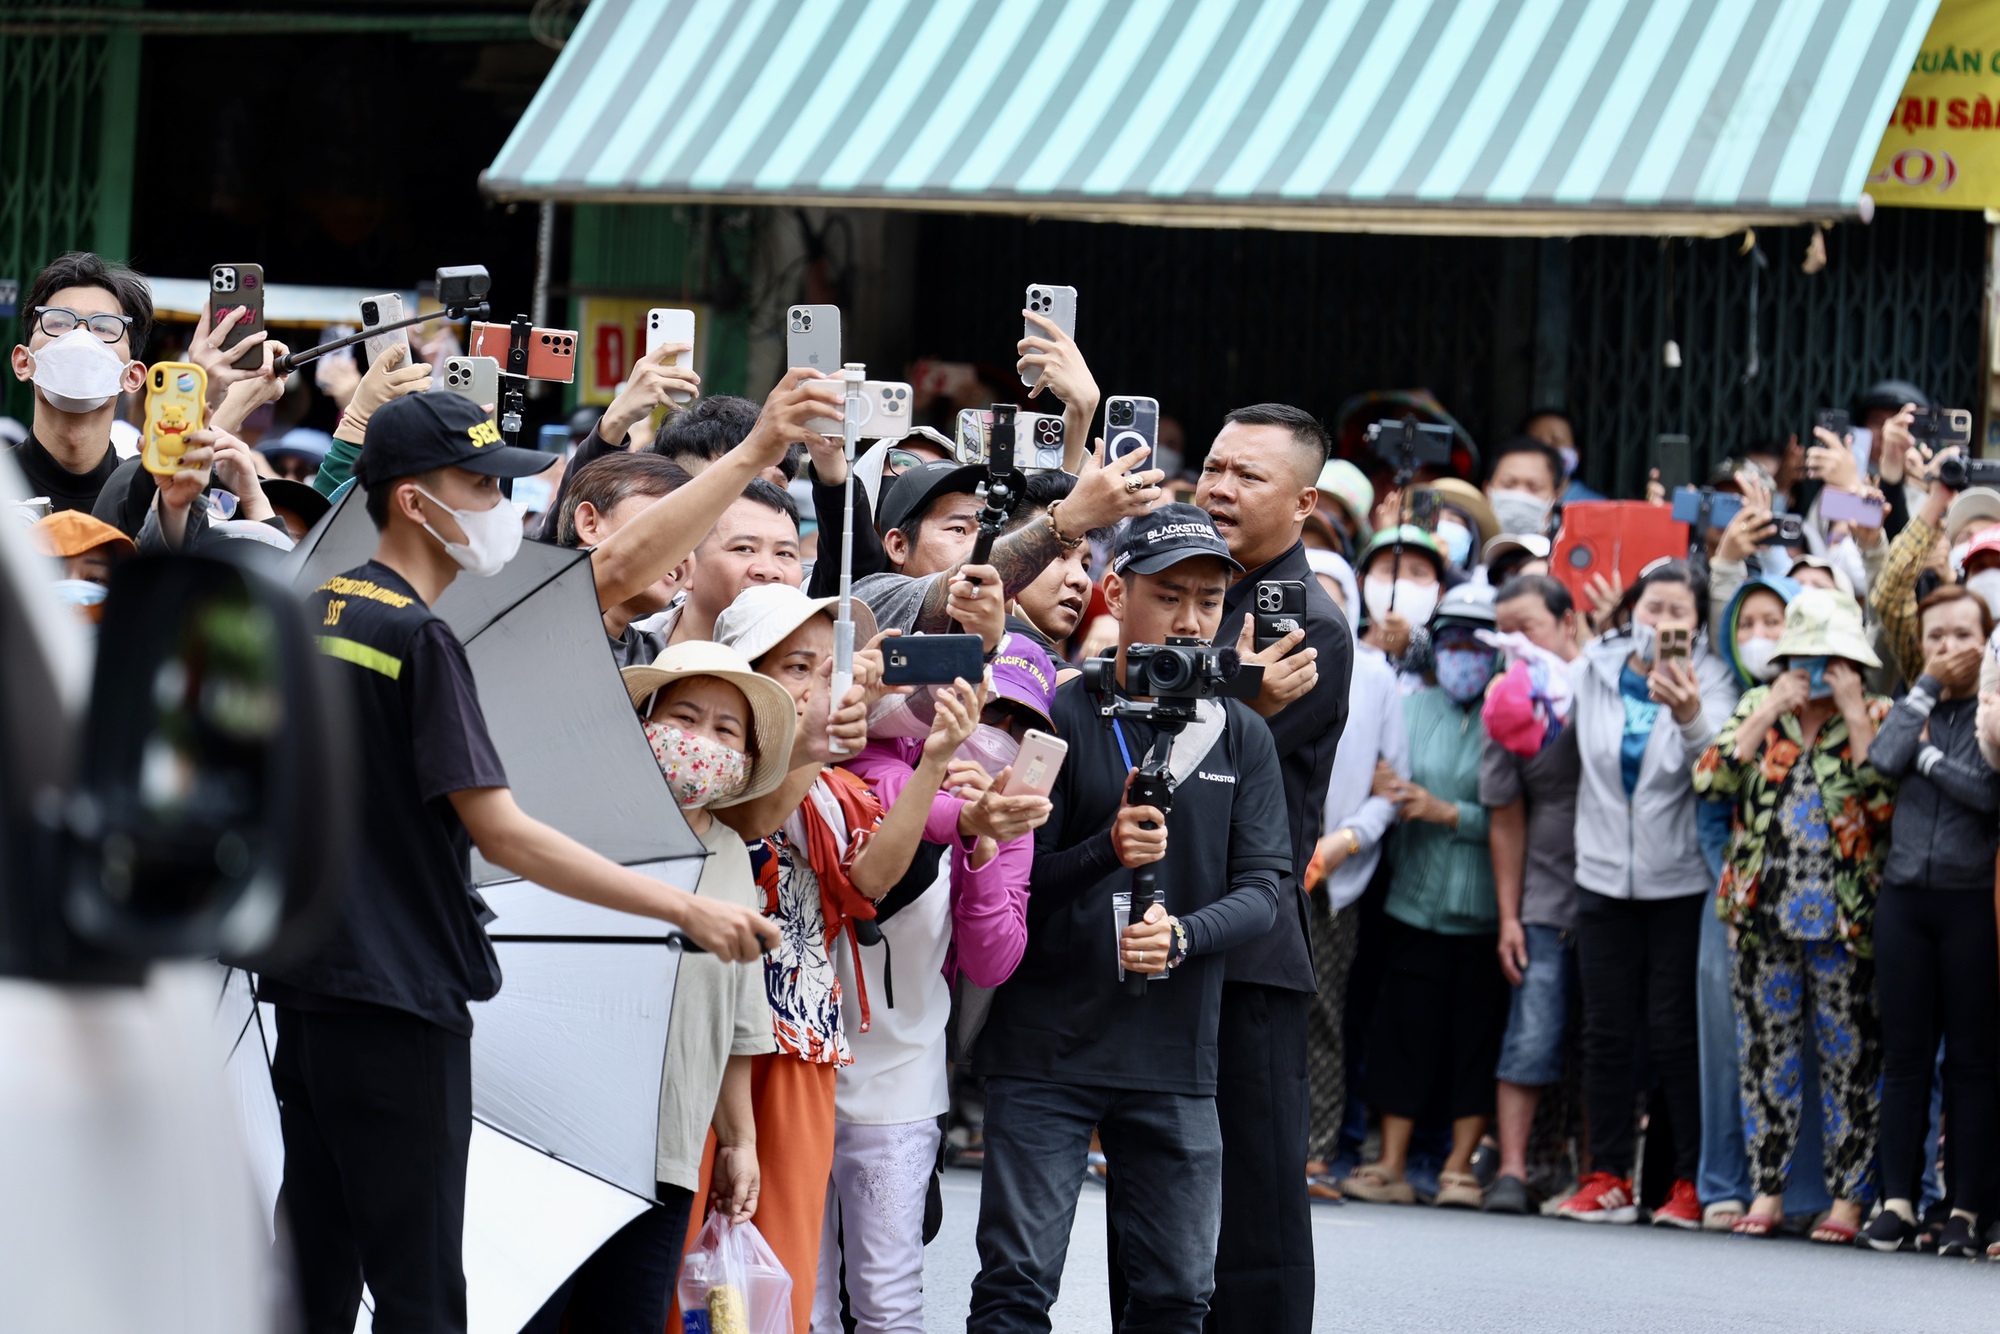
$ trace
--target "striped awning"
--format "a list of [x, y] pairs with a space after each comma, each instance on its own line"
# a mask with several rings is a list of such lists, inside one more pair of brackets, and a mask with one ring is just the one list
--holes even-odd
[[483, 181], [497, 198], [833, 204], [1008, 212], [1178, 224], [1384, 230], [1719, 233], [1762, 219], [1848, 215], [1938, 0], [595, 0]]

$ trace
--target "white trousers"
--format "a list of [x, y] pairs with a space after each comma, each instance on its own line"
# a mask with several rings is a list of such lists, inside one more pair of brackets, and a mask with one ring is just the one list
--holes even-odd
[[940, 1131], [935, 1119], [892, 1125], [837, 1124], [812, 1323], [812, 1334], [842, 1334], [842, 1296], [860, 1334], [924, 1334], [922, 1230], [926, 1198], [939, 1147]]

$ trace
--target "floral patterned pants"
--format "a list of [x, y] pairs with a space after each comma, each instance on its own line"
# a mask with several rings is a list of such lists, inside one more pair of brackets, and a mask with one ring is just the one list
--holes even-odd
[[1744, 1135], [1757, 1193], [1779, 1195], [1785, 1190], [1803, 1110], [1803, 1045], [1810, 1033], [1820, 1059], [1824, 1186], [1834, 1198], [1867, 1203], [1875, 1196], [1872, 1170], [1878, 1134], [1882, 1059], [1872, 960], [1856, 958], [1839, 942], [1794, 941], [1771, 932], [1738, 942], [1732, 985], [1737, 1022]]

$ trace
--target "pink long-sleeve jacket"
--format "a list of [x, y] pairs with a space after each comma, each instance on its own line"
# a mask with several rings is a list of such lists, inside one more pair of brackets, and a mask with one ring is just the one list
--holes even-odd
[[[925, 842], [951, 848], [952, 942], [944, 967], [946, 977], [953, 980], [961, 971], [975, 986], [994, 987], [1007, 980], [1019, 962], [1025, 949], [1028, 882], [1033, 860], [1034, 842], [1032, 833], [1000, 845], [996, 856], [977, 869], [969, 864], [976, 840], [960, 836], [957, 821], [966, 802], [941, 790], [933, 800], [922, 837]], [[921, 741], [872, 741], [846, 767], [870, 786], [886, 811], [892, 805], [913, 776], [913, 761], [920, 757]]]

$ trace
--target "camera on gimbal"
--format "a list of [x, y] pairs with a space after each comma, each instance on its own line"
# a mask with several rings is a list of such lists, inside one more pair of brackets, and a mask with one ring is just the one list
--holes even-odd
[[1082, 665], [1085, 689], [1100, 698], [1099, 713], [1106, 717], [1122, 717], [1159, 723], [1193, 721], [1195, 701], [1206, 698], [1254, 698], [1261, 689], [1263, 666], [1244, 663], [1234, 647], [1218, 648], [1192, 638], [1168, 637], [1165, 644], [1137, 644], [1125, 648], [1126, 681], [1121, 694], [1115, 683], [1115, 658], [1108, 656], [1090, 659]]

